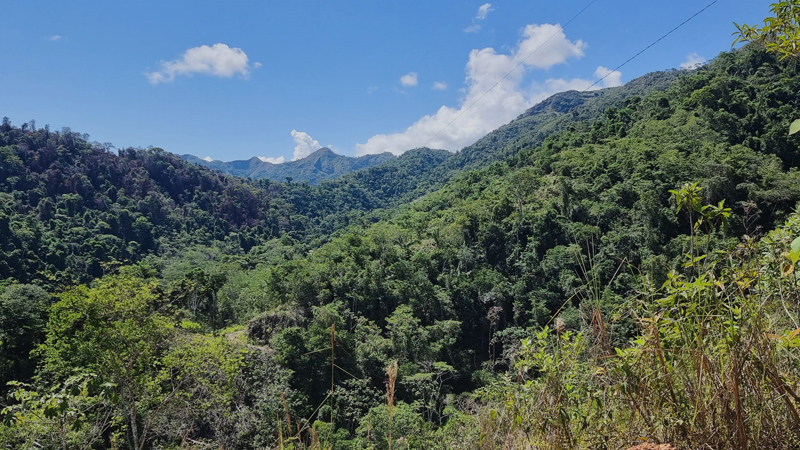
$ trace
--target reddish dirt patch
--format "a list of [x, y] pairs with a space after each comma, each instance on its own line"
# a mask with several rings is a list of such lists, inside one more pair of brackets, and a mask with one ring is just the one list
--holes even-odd
[[626, 450], [677, 450], [669, 444], [658, 444], [645, 443], [634, 446]]

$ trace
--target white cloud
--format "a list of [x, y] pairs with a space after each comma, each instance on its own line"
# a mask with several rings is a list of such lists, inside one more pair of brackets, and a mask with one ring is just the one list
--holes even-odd
[[285, 162], [285, 160], [284, 156], [277, 157], [270, 157], [258, 156], [257, 158], [263, 162], [274, 164], [281, 164]]
[[621, 77], [622, 75], [620, 71], [613, 71], [603, 66], [599, 66], [595, 72], [595, 77], [602, 80], [603, 87], [614, 87], [622, 85]]
[[379, 90], [379, 87], [377, 86], [372, 85], [367, 88], [367, 93], [370, 94], [374, 93], [375, 91]]
[[[176, 76], [198, 73], [228, 78], [238, 74], [244, 77], [248, 77], [250, 68], [247, 54], [240, 48], [232, 48], [222, 43], [218, 43], [211, 46], [204, 45], [188, 49], [179, 59], [172, 61], [160, 61], [161, 69], [153, 72], [144, 72], [150, 83], [155, 84], [172, 81]], [[257, 62], [254, 67], [261, 66]]]
[[60, 35], [53, 35], [48, 38], [49, 41], [57, 41], [62, 39], [62, 36]]
[[587, 80], [549, 80], [543, 84], [523, 86], [526, 72], [532, 69], [546, 69], [583, 55], [586, 44], [579, 40], [570, 42], [559, 25], [544, 24], [525, 26], [520, 42], [507, 54], [498, 53], [492, 48], [471, 51], [466, 67], [466, 94], [458, 107], [441, 106], [435, 113], [423, 117], [400, 133], [375, 135], [365, 143], [356, 145], [356, 154], [361, 155], [388, 151], [397, 154], [425, 145], [455, 151], [475, 141], [497, 127], [508, 122], [533, 105], [556, 92], [582, 86], [585, 90], [592, 82]]
[[407, 73], [409, 74], [403, 75], [400, 79], [400, 81], [403, 86], [412, 87], [417, 85], [418, 83], [418, 78], [417, 73], [413, 72]]
[[467, 33], [476, 33], [482, 29], [480, 28], [482, 28], [480, 24], [472, 24], [464, 29], [464, 32]]
[[692, 53], [687, 55], [686, 59], [680, 66], [681, 69], [692, 69], [696, 68], [700, 66], [706, 62], [706, 58], [703, 57], [696, 53]]
[[597, 86], [589, 88], [593, 85], [593, 80], [580, 78], [566, 79], [562, 79], [548, 79], [542, 83], [533, 83], [531, 90], [531, 97], [537, 100], [535, 103], [545, 99], [554, 93], [574, 90], [575, 91], [583, 91], [588, 89], [593, 90], [601, 89]]
[[[536, 102], [543, 100], [555, 93], [573, 90], [577, 91], [596, 90], [603, 88], [614, 87], [622, 85], [621, 78], [622, 74], [618, 71], [613, 71], [603, 66], [598, 66], [594, 74], [595, 79], [574, 78], [569, 80], [565, 79], [549, 79], [542, 83], [533, 83], [531, 90], [531, 97], [537, 100]], [[602, 81], [595, 81], [602, 78]]]
[[432, 89], [437, 90], [446, 90], [448, 87], [447, 83], [443, 82], [434, 82], [432, 86]]
[[207, 156], [203, 158], [201, 159], [207, 162], [212, 162], [213, 160], [214, 159], [209, 156]]
[[491, 3], [485, 3], [479, 7], [478, 12], [475, 18], [478, 20], [484, 20], [487, 16], [489, 12], [490, 12], [495, 10], [491, 7]]
[[292, 130], [291, 134], [296, 144], [293, 155], [293, 161], [296, 160], [301, 159], [311, 154], [322, 147], [317, 140], [313, 139], [308, 133], [295, 130]]
[[495, 10], [492, 7], [491, 3], [485, 3], [479, 7], [478, 11], [476, 15], [472, 21], [472, 25], [469, 26], [464, 29], [464, 33], [476, 33], [482, 29], [481, 25], [475, 22], [484, 20], [490, 12]]

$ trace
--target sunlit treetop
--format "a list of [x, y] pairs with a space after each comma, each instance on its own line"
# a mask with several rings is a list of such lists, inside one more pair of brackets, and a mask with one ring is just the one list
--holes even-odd
[[764, 45], [770, 51], [781, 55], [782, 59], [791, 57], [800, 59], [800, 0], [786, 0], [771, 4], [770, 10], [775, 16], [765, 17], [763, 26], [742, 24], [735, 23], [737, 30], [734, 34], [736, 38], [733, 44], [744, 42], [752, 42]]

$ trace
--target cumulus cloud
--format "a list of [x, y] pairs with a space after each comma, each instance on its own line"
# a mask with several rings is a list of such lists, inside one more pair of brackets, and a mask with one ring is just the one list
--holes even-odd
[[214, 159], [209, 156], [207, 156], [203, 158], [201, 159], [207, 162], [212, 162], [213, 160]]
[[434, 82], [432, 86], [432, 89], [437, 90], [446, 90], [448, 87], [447, 83], [443, 82]]
[[418, 83], [418, 77], [416, 72], [411, 72], [402, 76], [400, 79], [400, 81], [403, 86], [412, 87], [417, 85]]
[[549, 79], [541, 83], [533, 83], [530, 90], [531, 96], [535, 103], [544, 99], [556, 93], [573, 90], [577, 91], [596, 90], [603, 88], [614, 87], [622, 85], [621, 77], [622, 73], [618, 71], [613, 71], [603, 66], [598, 66], [594, 73], [594, 79], [572, 78], [574, 79]]
[[293, 155], [293, 161], [296, 160], [301, 159], [311, 154], [322, 147], [317, 140], [313, 139], [308, 133], [292, 129], [291, 134], [296, 144]]
[[554, 93], [574, 90], [579, 91], [601, 89], [596, 86], [592, 86], [594, 80], [580, 78], [566, 79], [549, 79], [540, 83], [533, 83], [530, 90], [532, 99], [534, 99], [533, 104], [545, 99]]
[[47, 38], [50, 41], [57, 41], [62, 39], [62, 36], [60, 35], [54, 35]]
[[620, 71], [613, 71], [603, 66], [599, 66], [595, 72], [595, 77], [602, 80], [601, 82], [604, 87], [614, 87], [622, 85], [621, 77], [622, 75]]
[[491, 11], [495, 11], [492, 7], [491, 3], [485, 3], [479, 7], [478, 11], [476, 15], [472, 21], [472, 24], [464, 29], [464, 32], [469, 33], [476, 33], [482, 29], [481, 25], [477, 22], [483, 21]]
[[680, 66], [681, 69], [692, 69], [696, 68], [700, 66], [706, 62], [706, 58], [703, 57], [696, 53], [692, 53], [687, 55], [686, 59]]
[[[248, 57], [242, 49], [234, 47], [232, 48], [222, 43], [218, 43], [211, 46], [205, 45], [188, 49], [179, 59], [171, 61], [160, 61], [160, 70], [144, 73], [150, 83], [155, 84], [173, 81], [176, 76], [198, 73], [220, 77], [229, 78], [237, 74], [247, 77], [251, 68], [248, 62]], [[259, 67], [260, 63], [256, 63], [254, 67]]]
[[[595, 79], [574, 78], [570, 79], [548, 79], [541, 83], [533, 83], [530, 90], [530, 98], [533, 99], [533, 104], [537, 103], [556, 93], [573, 90], [577, 91], [596, 90], [603, 88], [619, 86], [622, 84], [621, 79], [621, 72], [617, 71], [611, 71], [603, 66], [599, 66], [594, 73]], [[599, 82], [595, 81], [607, 75], [609, 76]]]
[[570, 41], [557, 24], [526, 25], [519, 43], [507, 54], [499, 53], [492, 48], [471, 51], [466, 67], [466, 93], [458, 107], [442, 106], [434, 113], [423, 117], [400, 133], [375, 135], [364, 143], [356, 144], [356, 154], [361, 155], [388, 151], [397, 154], [425, 145], [455, 151], [475, 141], [497, 127], [512, 120], [531, 106], [556, 92], [567, 89], [585, 88], [592, 84], [590, 80], [549, 80], [545, 83], [523, 86], [526, 72], [535, 69], [546, 69], [574, 58], [583, 56], [586, 44], [580, 40]]
[[285, 162], [285, 160], [284, 156], [277, 157], [270, 157], [258, 156], [257, 158], [263, 162], [274, 164], [281, 164]]

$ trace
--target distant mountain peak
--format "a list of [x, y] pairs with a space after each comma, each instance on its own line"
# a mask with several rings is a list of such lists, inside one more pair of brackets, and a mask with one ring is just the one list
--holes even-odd
[[353, 171], [371, 167], [397, 158], [388, 152], [376, 155], [367, 155], [359, 157], [351, 157], [338, 154], [327, 147], [322, 147], [305, 157], [297, 160], [285, 162], [280, 158], [276, 159], [264, 157], [253, 157], [247, 160], [225, 161], [214, 160], [209, 157], [201, 158], [187, 154], [180, 156], [186, 161], [208, 167], [231, 175], [256, 179], [265, 178], [278, 181], [284, 181], [289, 176], [296, 182], [308, 182], [313, 185], [323, 180], [332, 179]]
[[305, 159], [309, 159], [316, 158], [324, 156], [338, 156], [344, 158], [348, 158], [348, 157], [334, 153], [331, 149], [326, 147], [323, 147], [313, 152], [307, 156], [296, 161], [299, 161]]

